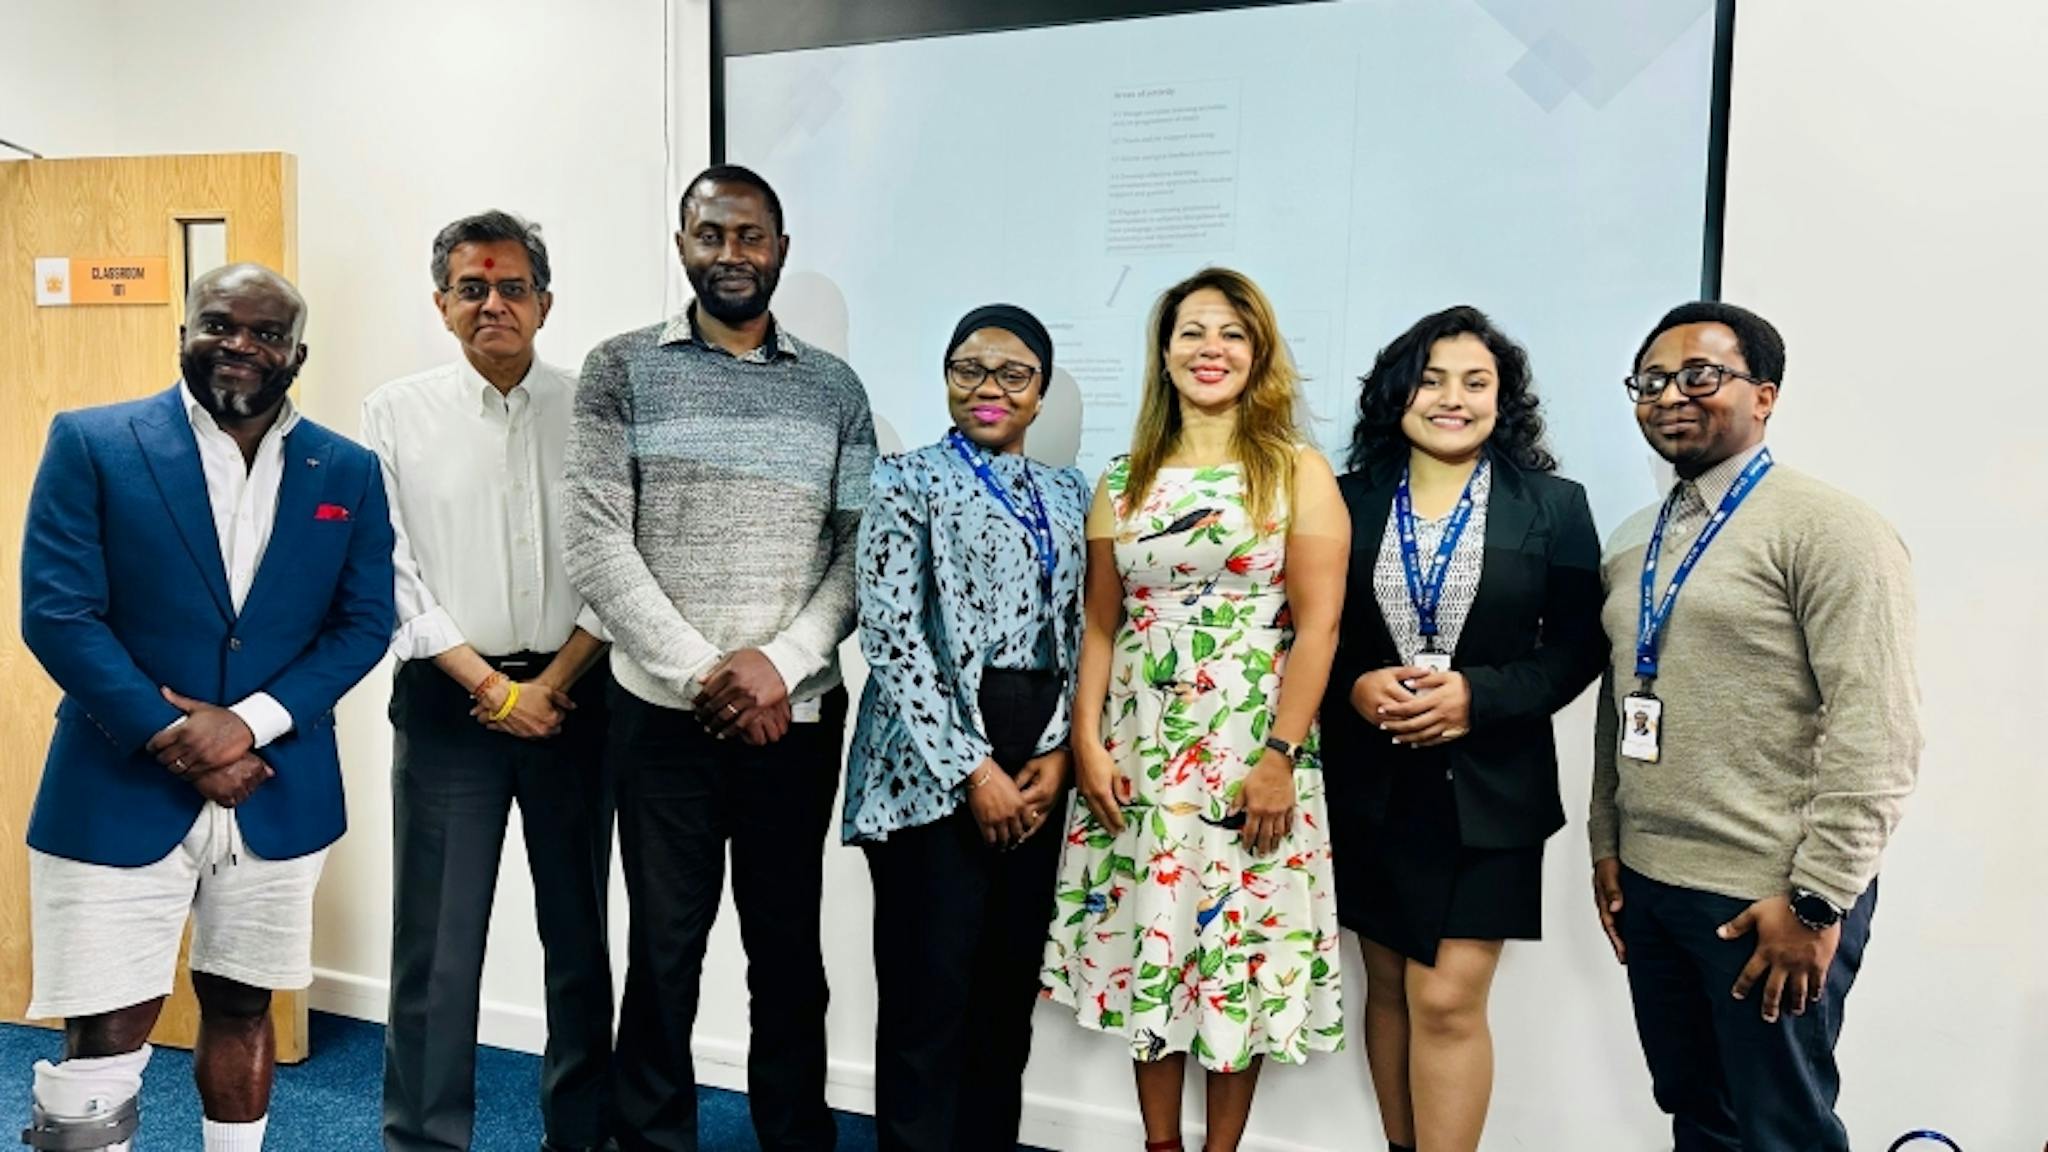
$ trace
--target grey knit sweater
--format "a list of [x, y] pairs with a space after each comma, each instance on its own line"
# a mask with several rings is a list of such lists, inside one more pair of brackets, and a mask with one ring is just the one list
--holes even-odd
[[[1907, 551], [1894, 529], [1865, 504], [1783, 464], [1773, 467], [1735, 513], [1695, 567], [1665, 628], [1655, 691], [1663, 703], [1661, 759], [1655, 765], [1618, 756], [1618, 708], [1637, 683], [1634, 671], [1642, 567], [1658, 508], [1641, 510], [1617, 530], [1602, 561], [1607, 594], [1603, 616], [1614, 654], [1599, 700], [1589, 835], [1594, 859], [1618, 855], [1629, 868], [1666, 883], [1755, 901], [1803, 886], [1847, 908], [1868, 885], [1915, 781], [1921, 744], [1915, 671], [1915, 596]], [[1655, 585], [1659, 598], [1693, 538], [1666, 540]]]
[[687, 310], [672, 320], [607, 340], [590, 352], [583, 369], [565, 468], [564, 528], [569, 578], [613, 637], [612, 671], [623, 688], [657, 705], [684, 709], [700, 687], [698, 680], [725, 652], [757, 646], [776, 667], [797, 702], [813, 698], [841, 682], [836, 649], [855, 627], [854, 545], [876, 448], [869, 403], [859, 379], [843, 361], [778, 330], [753, 354], [737, 358], [694, 337]]

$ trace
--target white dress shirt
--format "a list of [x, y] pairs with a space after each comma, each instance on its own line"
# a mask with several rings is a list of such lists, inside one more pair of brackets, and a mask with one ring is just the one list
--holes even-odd
[[[301, 418], [288, 397], [283, 401], [276, 420], [259, 444], [253, 463], [245, 460], [239, 443], [223, 431], [181, 380], [179, 386], [197, 446], [233, 608], [239, 614], [264, 557], [274, 525], [283, 475], [283, 447], [285, 438]], [[256, 693], [229, 707], [251, 730], [256, 748], [262, 748], [293, 729], [293, 721], [287, 710], [267, 693]]]
[[400, 661], [432, 657], [466, 642], [486, 657], [559, 650], [578, 625], [603, 639], [602, 627], [570, 585], [562, 559], [560, 492], [565, 452], [572, 422], [576, 377], [536, 359], [523, 380], [503, 395], [464, 360], [387, 383], [365, 399], [362, 415], [364, 441], [381, 460], [395, 534], [394, 567], [398, 626], [390, 650]]

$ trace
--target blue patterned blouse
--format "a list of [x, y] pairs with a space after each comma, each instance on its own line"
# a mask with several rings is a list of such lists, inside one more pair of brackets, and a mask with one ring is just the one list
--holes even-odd
[[[1085, 546], [1084, 527], [1091, 492], [1079, 469], [1050, 467], [1016, 456], [978, 451], [1020, 510], [1033, 508], [1028, 479], [1036, 480], [1057, 546], [1058, 565], [1048, 606], [1033, 537], [986, 489], [972, 467], [946, 441], [877, 461], [859, 539], [857, 575], [860, 643], [869, 669], [849, 758], [843, 836], [847, 842], [884, 840], [893, 831], [933, 823], [954, 811], [963, 800], [966, 779], [990, 752], [978, 705], [982, 668], [1058, 669], [1071, 681], [1078, 659]], [[1036, 750], [1040, 754], [1064, 744], [1070, 727], [1065, 693]]]

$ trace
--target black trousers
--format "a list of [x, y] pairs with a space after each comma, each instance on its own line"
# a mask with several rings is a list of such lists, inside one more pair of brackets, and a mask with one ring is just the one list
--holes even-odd
[[[864, 845], [874, 887], [874, 957], [878, 988], [876, 1054], [878, 1143], [883, 1152], [990, 1152], [1017, 1147], [1022, 1075], [1028, 1061], [1041, 964], [1056, 884], [1063, 821], [1055, 810], [1031, 839], [1008, 853], [986, 846], [971, 811], [965, 805], [935, 824], [895, 832], [885, 841]], [[1061, 682], [1049, 674], [999, 674], [990, 669], [983, 683], [982, 710], [997, 764], [1013, 775], [1023, 768], [1054, 709]]]
[[695, 1077], [691, 1045], [705, 945], [721, 902], [728, 844], [750, 993], [749, 1106], [763, 1152], [827, 1152], [836, 1146], [836, 1124], [825, 1101], [827, 985], [820, 940], [824, 845], [836, 797], [848, 696], [838, 689], [823, 697], [820, 722], [792, 724], [782, 741], [763, 747], [713, 738], [688, 711], [659, 707], [618, 688], [614, 691], [610, 754], [617, 776], [621, 857], [630, 906], [629, 961], [616, 1047], [618, 1141], [626, 1151], [697, 1152]]
[[[599, 666], [586, 675], [571, 694], [576, 703], [557, 738], [531, 742], [487, 730], [470, 717], [467, 693], [426, 659], [402, 663], [395, 678], [390, 714], [396, 733], [393, 770], [394, 904], [389, 1020], [385, 1045], [383, 1131], [385, 1147], [396, 1152], [470, 1148], [474, 1116], [474, 1068], [481, 979], [492, 902], [510, 807], [519, 806], [544, 958], [547, 1041], [542, 1067], [540, 1103], [546, 1135], [552, 1143], [569, 1148], [600, 1145], [605, 1138], [611, 1093], [612, 988], [606, 914], [612, 828], [612, 794], [603, 756], [609, 674]], [[531, 655], [492, 661], [517, 680], [539, 673], [547, 658]]]
[[1876, 880], [1843, 919], [1840, 942], [1827, 978], [1825, 996], [1796, 1017], [1786, 1007], [1775, 1024], [1760, 1018], [1761, 983], [1742, 1001], [1729, 993], [1756, 946], [1755, 934], [1724, 942], [1714, 930], [1740, 913], [1749, 901], [1663, 884], [1624, 867], [1621, 929], [1638, 1032], [1660, 1108], [1672, 1117], [1675, 1152], [1849, 1152], [1848, 1136], [1834, 1109], [1840, 1086], [1834, 1050], [1842, 1027], [1847, 998], [1864, 957], [1877, 898]]

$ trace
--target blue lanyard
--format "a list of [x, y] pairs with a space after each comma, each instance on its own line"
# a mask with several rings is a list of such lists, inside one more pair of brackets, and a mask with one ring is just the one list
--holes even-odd
[[1420, 552], [1408, 472], [1405, 468], [1396, 493], [1397, 528], [1408, 594], [1418, 616], [1418, 632], [1425, 642], [1424, 651], [1437, 652], [1436, 639], [1439, 633], [1438, 613], [1447, 575], [1454, 552], [1474, 509], [1474, 489], [1489, 463], [1483, 458], [1471, 474], [1438, 544], [1433, 565], [1426, 582], [1420, 568]]
[[1641, 604], [1636, 662], [1636, 674], [1646, 685], [1658, 675], [1658, 651], [1662, 631], [1671, 615], [1681, 589], [1700, 557], [1751, 491], [1774, 464], [1768, 448], [1754, 456], [1721, 500], [1720, 505], [1676, 568], [1661, 604], [1654, 599], [1654, 587], [1663, 538], [1677, 497], [1677, 486], [1665, 500], [1647, 547], [1641, 581]]
[[984, 453], [972, 445], [957, 428], [948, 433], [947, 441], [956, 453], [975, 473], [991, 496], [995, 498], [1008, 514], [1030, 534], [1041, 570], [1042, 584], [1047, 601], [1051, 602], [1058, 559], [1056, 538], [1042, 499], [1042, 494], [1027, 461], [1024, 475], [1032, 498], [1032, 514], [1028, 516], [1017, 507], [989, 466]]

